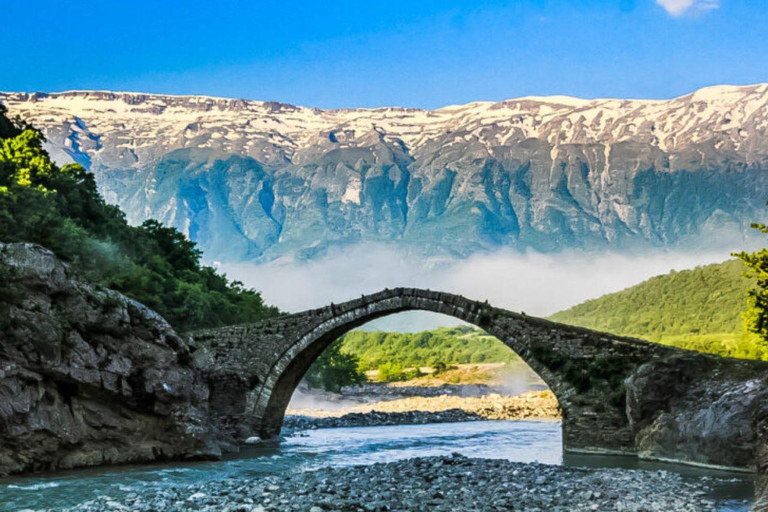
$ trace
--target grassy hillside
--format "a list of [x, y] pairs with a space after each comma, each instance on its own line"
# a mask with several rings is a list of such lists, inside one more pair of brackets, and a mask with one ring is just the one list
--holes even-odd
[[767, 354], [763, 353], [753, 337], [743, 334], [741, 314], [746, 309], [746, 293], [752, 282], [743, 276], [744, 268], [739, 260], [730, 260], [722, 263], [703, 266], [694, 269], [658, 276], [625, 290], [588, 301], [552, 316], [551, 320], [618, 334], [644, 338], [655, 342], [734, 357], [765, 358]]
[[341, 342], [341, 351], [352, 354], [359, 358], [361, 368], [365, 370], [375, 369], [385, 363], [390, 363], [408, 367], [433, 366], [438, 363], [453, 364], [507, 362], [519, 359], [516, 354], [494, 337], [468, 325], [414, 333], [353, 331], [344, 336]]

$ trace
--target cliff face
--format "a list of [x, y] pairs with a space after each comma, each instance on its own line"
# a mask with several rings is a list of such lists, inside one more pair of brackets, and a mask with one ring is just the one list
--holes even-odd
[[50, 251], [31, 244], [0, 244], [0, 427], [0, 474], [183, 457], [209, 458], [220, 455], [217, 432], [209, 423], [208, 404], [209, 389], [196, 365], [187, 343], [159, 316], [145, 307], [115, 292], [96, 289], [78, 280], [69, 267], [58, 260]]
[[120, 206], [134, 223], [153, 217], [176, 227], [200, 244], [207, 258], [232, 261], [275, 258], [286, 254], [310, 259], [334, 245], [368, 241], [392, 243], [421, 252], [457, 257], [500, 247], [549, 252], [572, 248], [625, 250], [654, 247], [730, 249], [745, 244], [751, 222], [764, 220], [768, 181], [768, 84], [745, 87], [714, 87], [668, 101], [592, 100], [556, 97], [473, 103], [429, 111], [401, 108], [322, 110], [268, 102], [89, 91], [54, 94], [0, 94], [12, 115], [20, 115], [43, 130], [56, 160], [80, 162], [94, 172], [104, 197]]
[[766, 473], [766, 426], [768, 422], [768, 366], [763, 362], [721, 358], [691, 352], [651, 362], [642, 366], [626, 381], [627, 397], [627, 413], [635, 439], [636, 450], [640, 456], [655, 459], [681, 460], [709, 465], [756, 468], [762, 479]]

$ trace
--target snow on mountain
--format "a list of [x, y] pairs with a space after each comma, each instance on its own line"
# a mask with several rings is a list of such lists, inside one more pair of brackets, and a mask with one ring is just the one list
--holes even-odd
[[671, 100], [580, 99], [560, 96], [519, 98], [498, 102], [477, 102], [431, 110], [396, 108], [322, 110], [279, 103], [196, 96], [177, 96], [97, 91], [74, 91], [59, 93], [0, 93], [0, 103], [45, 132], [54, 158], [75, 161], [92, 169], [107, 199], [121, 205], [135, 223], [153, 215], [180, 228], [217, 259], [253, 259], [289, 253], [309, 257], [331, 244], [369, 240], [416, 244], [429, 251], [461, 256], [499, 246], [548, 251], [569, 248], [668, 246], [690, 247], [713, 242], [713, 234], [737, 233], [722, 244], [737, 244], [747, 235], [749, 222], [765, 217], [761, 207], [768, 198], [768, 84], [749, 86], [715, 86]]

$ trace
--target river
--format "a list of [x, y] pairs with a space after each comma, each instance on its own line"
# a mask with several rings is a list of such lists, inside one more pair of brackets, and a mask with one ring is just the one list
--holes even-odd
[[369, 464], [423, 456], [446, 455], [456, 452], [469, 457], [498, 458], [514, 461], [564, 465], [661, 469], [677, 472], [691, 479], [706, 478], [721, 510], [729, 512], [748, 511], [754, 487], [753, 477], [747, 474], [705, 470], [682, 465], [644, 462], [632, 457], [564, 454], [561, 445], [561, 430], [559, 422], [517, 421], [482, 421], [459, 423], [327, 429], [314, 430], [276, 442], [247, 447], [237, 457], [215, 462], [173, 463], [81, 470], [52, 474], [0, 479], [0, 511], [72, 507], [81, 502], [105, 494], [116, 497], [132, 493], [148, 494], [171, 485], [199, 483], [231, 477], [252, 478], [291, 471], [303, 471], [326, 466]]

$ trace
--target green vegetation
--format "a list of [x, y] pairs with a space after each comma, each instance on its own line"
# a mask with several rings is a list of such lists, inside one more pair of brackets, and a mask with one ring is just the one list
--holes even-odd
[[445, 365], [452, 364], [486, 363], [515, 361], [519, 359], [515, 353], [494, 337], [471, 326], [459, 326], [415, 333], [353, 331], [342, 337], [342, 351], [358, 356], [362, 370], [381, 369], [381, 366], [388, 363], [398, 365], [402, 368], [416, 368], [426, 366], [433, 367], [441, 363]]
[[[419, 367], [404, 369], [401, 364], [388, 362], [379, 366], [377, 372], [377, 379], [382, 382], [396, 382], [407, 381], [419, 378], [425, 375]], [[435, 367], [442, 365], [445, 367], [441, 362]]]
[[[412, 333], [353, 331], [336, 341], [324, 351], [311, 367], [307, 375], [307, 382], [311, 387], [337, 391], [343, 386], [358, 384], [365, 381], [365, 371], [378, 370], [377, 380], [384, 382], [400, 382], [422, 377], [421, 366], [434, 368], [431, 378], [444, 374], [448, 380], [453, 379], [459, 384], [467, 375], [450, 373], [457, 368], [453, 364], [508, 362], [519, 361], [518, 356], [495, 338], [478, 329], [468, 326], [441, 328], [432, 331]], [[488, 380], [494, 375], [472, 375], [477, 379]]]
[[365, 374], [359, 370], [359, 361], [357, 356], [341, 351], [341, 341], [337, 340], [324, 350], [308, 371], [305, 378], [310, 387], [317, 388], [322, 388], [327, 391], [338, 392], [344, 386], [364, 383], [366, 379]]
[[378, 368], [378, 380], [385, 382], [393, 382], [406, 380], [406, 376], [401, 365], [397, 363], [388, 362], [381, 364]]
[[0, 242], [35, 242], [50, 249], [93, 283], [117, 290], [157, 311], [179, 330], [184, 330], [256, 321], [276, 315], [279, 311], [265, 305], [259, 293], [243, 287], [241, 283], [229, 281], [212, 268], [201, 265], [199, 250], [178, 231], [151, 220], [138, 227], [130, 226], [119, 209], [106, 203], [99, 194], [93, 176], [80, 165], [56, 166], [43, 148], [44, 139], [41, 133], [19, 121], [9, 120], [0, 104]]
[[718, 264], [708, 265], [655, 277], [622, 291], [591, 300], [551, 316], [550, 320], [628, 336], [634, 336], [669, 345], [727, 356], [747, 358], [768, 358], [768, 353], [753, 335], [743, 332], [741, 315], [745, 308], [748, 290], [753, 282], [743, 276], [745, 268], [739, 260], [731, 260]]
[[[735, 254], [745, 265], [749, 270], [748, 274], [753, 280], [754, 285], [748, 292], [748, 307], [743, 316], [745, 332], [752, 334], [756, 338], [760, 348], [764, 353], [768, 351], [768, 248], [764, 248], [758, 251], [751, 253], [744, 252]], [[768, 225], [755, 224], [751, 226], [763, 233], [768, 234]]]

